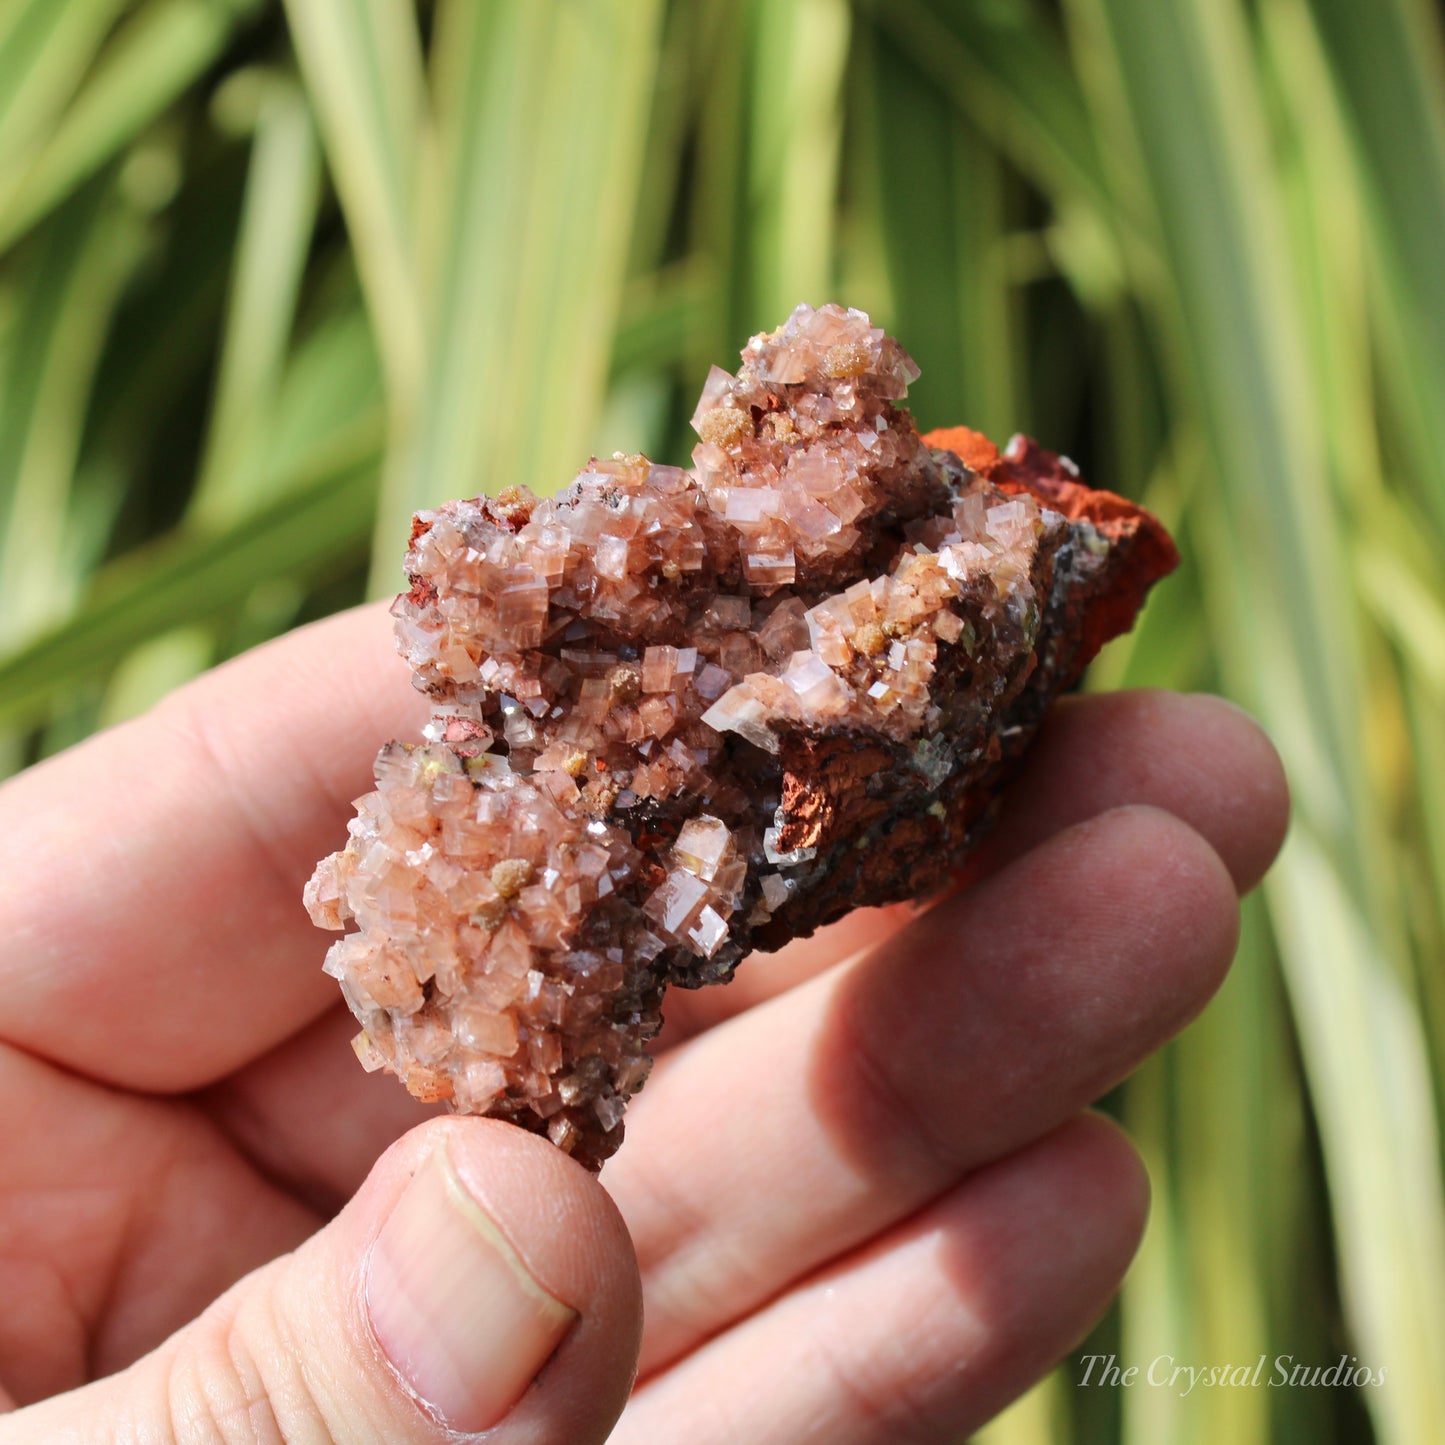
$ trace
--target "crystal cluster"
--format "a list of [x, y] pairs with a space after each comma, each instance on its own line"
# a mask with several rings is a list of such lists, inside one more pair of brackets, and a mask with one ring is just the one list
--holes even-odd
[[749, 948], [773, 948], [852, 909], [934, 889], [970, 848], [1052, 696], [1073, 683], [1101, 642], [1130, 625], [1148, 587], [1178, 560], [1160, 524], [1124, 500], [1082, 486], [1071, 464], [1018, 437], [1004, 455], [966, 428], [921, 438], [901, 402], [918, 369], [861, 311], [800, 306], [780, 330], [752, 338], [736, 376], [714, 368], [693, 420], [700, 439], [691, 472], [626, 455], [591, 463], [554, 499], [515, 489], [418, 514], [406, 560], [410, 589], [393, 607], [399, 647], [432, 705], [424, 742], [386, 744], [343, 849], [318, 865], [306, 901], [319, 926], [353, 930], [331, 948], [326, 963], [363, 1027], [354, 1044], [365, 1066], [394, 1071], [417, 1097], [518, 1121], [596, 1169], [621, 1141], [624, 1102], [644, 1081], [665, 987], [725, 982]]

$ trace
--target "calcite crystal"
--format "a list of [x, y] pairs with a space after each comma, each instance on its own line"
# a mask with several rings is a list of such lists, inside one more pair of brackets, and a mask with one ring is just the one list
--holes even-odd
[[644, 1083], [665, 988], [725, 982], [747, 951], [774, 948], [856, 908], [935, 890], [970, 849], [1052, 697], [1072, 684], [1101, 643], [1130, 625], [1148, 587], [1178, 560], [1163, 527], [1130, 502], [1084, 487], [1071, 463], [1017, 437], [1003, 454], [966, 428], [921, 437], [901, 402], [918, 369], [861, 311], [800, 306], [780, 330], [751, 339], [736, 375], [713, 369], [693, 420], [700, 438], [690, 471], [627, 455], [590, 463], [560, 496], [543, 500], [518, 487], [418, 514], [405, 564], [411, 587], [393, 606], [399, 648], [432, 705], [424, 740], [383, 746], [345, 848], [319, 864], [306, 903], [319, 926], [353, 930], [331, 948], [326, 963], [363, 1027], [354, 1044], [366, 1067], [392, 1070], [418, 1098], [514, 1120], [596, 1168], [622, 1141], [624, 1101]]

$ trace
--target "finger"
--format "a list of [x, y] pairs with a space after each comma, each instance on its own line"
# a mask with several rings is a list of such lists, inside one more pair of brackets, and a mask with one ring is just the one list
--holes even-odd
[[358, 1027], [350, 1011], [339, 1000], [321, 1018], [244, 1069], [198, 1094], [197, 1103], [265, 1177], [277, 1181], [323, 1215], [333, 1214], [358, 1189], [382, 1153], [411, 1128], [446, 1111], [444, 1105], [419, 1103], [389, 1074], [362, 1071], [349, 1044]]
[[[389, 1073], [362, 1071], [349, 1044], [358, 1027], [349, 1010], [339, 1001], [321, 1017], [240, 1070], [195, 1094], [196, 1102], [264, 1176], [279, 1183], [324, 1215], [332, 1213], [357, 1189], [381, 1153], [409, 1129], [446, 1108], [417, 1102]], [[830, 947], [829, 934], [840, 938], [850, 954], [897, 929], [884, 910], [865, 910], [766, 959], [804, 979], [819, 968], [808, 952]], [[914, 916], [911, 907], [899, 908], [904, 917]]]
[[388, 1152], [343, 1214], [295, 1251], [248, 1276], [160, 1348], [120, 1374], [15, 1413], [0, 1423], [0, 1441], [28, 1445], [64, 1438], [110, 1438], [112, 1422], [122, 1418], [135, 1438], [214, 1439], [246, 1438], [440, 1442], [483, 1429], [497, 1445], [604, 1441], [625, 1401], [633, 1374], [640, 1321], [636, 1265], [622, 1221], [595, 1179], [544, 1142], [501, 1124], [452, 1119], [425, 1124]]
[[319, 971], [327, 940], [308, 921], [299, 895], [318, 857], [344, 843], [349, 800], [370, 788], [370, 766], [381, 740], [416, 733], [425, 710], [392, 646], [385, 614], [371, 606], [321, 622], [243, 656], [175, 693], [152, 712], [29, 770], [0, 789], [0, 910], [11, 944], [0, 956], [0, 1037], [106, 1082], [157, 1090], [186, 1089], [222, 1076], [302, 1026], [334, 1000], [334, 984]]
[[1193, 1016], [1223, 978], [1237, 938], [1238, 904], [1230, 877], [1211, 848], [1175, 817], [1131, 807], [1073, 827], [974, 889], [943, 902], [862, 959], [717, 1028], [665, 1059], [629, 1113], [627, 1144], [608, 1169], [607, 1180], [637, 1240], [648, 1306], [643, 1369], [655, 1369], [822, 1263], [910, 1213], [974, 1168], [1036, 1139], [1106, 1091]]
[[775, 953], [756, 952], [744, 960], [736, 975], [725, 987], [688, 991], [673, 988], [664, 1003], [664, 1025], [653, 1052], [674, 1047], [712, 1026], [791, 989], [884, 940], [906, 925], [920, 909], [911, 902], [886, 907], [859, 909], [810, 936], [793, 940]]
[[983, 843], [971, 876], [984, 877], [1062, 829], [1116, 807], [1139, 803], [1173, 813], [1203, 837], [1223, 860], [1241, 894], [1256, 886], [1282, 845], [1289, 818], [1288, 788], [1279, 754], [1258, 724], [1230, 701], [1210, 695], [1183, 695], [1163, 690], [1136, 691], [1062, 698], [1051, 709], [1029, 754], [1029, 763], [1005, 795], [997, 826]]
[[[1144, 691], [1062, 700], [1049, 716], [1027, 767], [1006, 798], [1000, 826], [980, 857], [976, 872], [984, 877], [1051, 835], [1116, 806], [1140, 804], [1163, 808], [1185, 821], [1216, 849], [1241, 889], [1252, 885], [1279, 845], [1289, 811], [1282, 771], [1270, 742], [1252, 721], [1221, 699]], [[336, 1011], [211, 1092], [213, 1112], [268, 1176], [282, 1180], [319, 1208], [333, 1210], [354, 1191], [380, 1152], [421, 1117], [421, 1109], [388, 1077], [362, 1073], [345, 1044], [355, 1029], [344, 1009]], [[675, 1047], [690, 1036], [790, 989], [895, 934], [918, 914], [916, 905], [862, 910], [774, 954], [754, 954], [727, 988], [669, 994], [659, 1048]]]
[[[358, 1024], [340, 1000], [325, 1014], [242, 1069], [197, 1093], [196, 1102], [267, 1179], [276, 1180], [322, 1214], [332, 1213], [355, 1192], [380, 1154], [405, 1132], [446, 1107], [419, 1103], [390, 1074], [363, 1072], [349, 1046]], [[807, 951], [828, 946], [827, 934], [839, 936], [853, 944], [847, 952], [858, 953], [869, 938], [885, 937], [898, 926], [884, 918], [885, 910], [866, 910], [769, 958], [802, 978], [817, 970]]]
[[298, 1244], [317, 1229], [320, 1219], [252, 1171], [216, 1129], [184, 1102], [124, 1095], [0, 1044], [0, 1273], [0, 1381], [21, 1404], [82, 1384], [95, 1373], [119, 1369], [146, 1353], [244, 1274]]
[[[1065, 828], [1120, 806], [1145, 805], [1171, 812], [1200, 834], [1222, 858], [1242, 893], [1254, 887], [1279, 850], [1289, 820], [1288, 790], [1279, 756], [1259, 725], [1232, 704], [1214, 696], [1140, 690], [1060, 699], [1049, 712], [1022, 771], [1003, 797], [998, 823], [968, 865], [966, 881], [977, 882]], [[902, 927], [914, 914], [908, 905], [858, 914], [772, 955], [754, 953], [727, 988], [669, 995], [662, 1044], [674, 1045], [812, 977]]]
[[[265, 1177], [278, 1182], [321, 1214], [334, 1213], [358, 1188], [380, 1154], [405, 1132], [446, 1107], [419, 1103], [388, 1074], [362, 1071], [349, 1044], [358, 1024], [340, 1001], [323, 1016], [242, 1069], [196, 1094], [196, 1103]], [[842, 935], [857, 953], [868, 939], [888, 936], [897, 926], [883, 917], [885, 910], [866, 910], [767, 959], [804, 978], [818, 969], [807, 951], [829, 946], [828, 935]]]
[[693, 1445], [747, 1440], [758, 1445], [897, 1445], [952, 1445], [1020, 1394], [1078, 1342], [1105, 1308], [1139, 1242], [1147, 1206], [1147, 1184], [1137, 1155], [1115, 1126], [1090, 1115], [1070, 1123], [1019, 1153], [983, 1169], [891, 1233], [837, 1263], [641, 1388], [625, 1413], [614, 1445], [686, 1438]]

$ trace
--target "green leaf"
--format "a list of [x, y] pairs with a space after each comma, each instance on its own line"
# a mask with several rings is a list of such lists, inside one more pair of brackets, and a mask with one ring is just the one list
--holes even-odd
[[212, 525], [240, 514], [266, 497], [265, 480], [279, 474], [260, 469], [286, 362], [298, 293], [312, 239], [317, 210], [320, 160], [308, 110], [300, 92], [288, 81], [273, 77], [268, 83], [256, 130], [253, 158], [237, 244], [224, 344], [205, 452], [190, 511], [197, 522]]
[[215, 662], [215, 630], [210, 626], [192, 625], [172, 629], [128, 651], [116, 666], [108, 682], [98, 718], [99, 727], [110, 726], [142, 714], [167, 694], [201, 673]]
[[435, 110], [439, 161], [425, 252], [436, 264], [427, 274], [429, 333], [427, 380], [412, 432], [393, 435], [376, 542], [376, 578], [390, 577], [410, 513], [463, 492], [525, 483], [547, 491], [570, 476], [582, 462], [601, 410], [616, 319], [619, 312], [660, 28], [660, 7], [652, 0], [596, 0], [582, 7], [549, 0], [524, 7], [460, 1], [438, 7], [436, 42]]
[[[0, 173], [0, 250], [10, 245], [128, 145], [211, 67], [235, 30], [242, 5], [236, 0], [157, 0], [138, 11], [107, 44], [71, 104], [64, 109], [24, 166], [14, 161]], [[60, 12], [66, 5], [56, 3], [48, 8]]]
[[801, 301], [816, 306], [834, 299], [836, 200], [842, 136], [843, 85], [851, 31], [849, 6], [842, 0], [769, 0], [751, 7], [752, 31], [746, 203], [748, 209], [754, 312], [750, 330], [768, 329], [782, 322]]
[[694, 261], [630, 282], [623, 295], [611, 345], [610, 370], [615, 377], [641, 369], [666, 370], [686, 357], [689, 343], [704, 318], [713, 279]]
[[1445, 526], [1445, 412], [1439, 401], [1445, 390], [1445, 272], [1440, 263], [1440, 238], [1445, 232], [1445, 43], [1438, 13], [1420, 0], [1376, 0], [1364, 7], [1351, 0], [1310, 0], [1310, 7], [1332, 65], [1358, 158], [1360, 183], [1369, 198], [1367, 218], [1380, 262], [1379, 284], [1388, 300], [1382, 333], [1393, 392], [1401, 404], [1414, 476], [1422, 483], [1437, 526]]
[[[870, 0], [867, 8], [876, 25], [957, 106], [992, 139], [997, 147], [1057, 200], [1083, 204], [1103, 215], [1115, 216], [1120, 202], [1107, 181], [1078, 79], [1057, 36], [1050, 31], [1035, 5], [980, 5], [967, 0]], [[889, 93], [889, 104], [907, 105], [907, 90], [900, 87]]]
[[310, 478], [284, 487], [276, 500], [219, 532], [182, 528], [102, 568], [84, 604], [70, 620], [0, 660], [0, 727], [33, 720], [72, 691], [106, 676], [118, 659], [141, 642], [172, 631], [181, 620], [191, 625], [221, 616], [243, 605], [259, 584], [274, 578], [296, 578], [314, 584], [357, 565], [365, 556], [374, 514], [375, 480], [381, 434], [379, 414], [313, 461]]
[[420, 177], [428, 165], [425, 81], [415, 12], [407, 0], [285, 0], [292, 34], [324, 141], [328, 163], [342, 203], [386, 375], [394, 414], [403, 426], [411, 416], [422, 384], [425, 337], [418, 262], [416, 202]]
[[919, 364], [923, 374], [910, 391], [909, 406], [923, 428], [963, 423], [1003, 440], [1021, 427], [1016, 390], [1019, 365], [1012, 346], [1014, 298], [1006, 270], [1004, 177], [998, 155], [948, 97], [917, 70], [881, 27], [868, 38], [869, 115], [877, 129], [871, 152], [877, 157], [871, 200], [881, 234], [892, 301], [892, 313], [882, 318]]
[[80, 582], [66, 512], [79, 450], [89, 387], [119, 290], [141, 255], [142, 236], [135, 217], [113, 201], [107, 188], [97, 183], [60, 213], [41, 237], [7, 341], [0, 407], [0, 572], [7, 580], [0, 606], [0, 640], [13, 643], [65, 608]]
[[1419, 1019], [1402, 1003], [1402, 983], [1410, 974], [1389, 856], [1389, 830], [1367, 776], [1361, 628], [1323, 440], [1329, 421], [1315, 393], [1288, 223], [1267, 142], [1269, 134], [1240, 8], [1207, 0], [1074, 0], [1079, 43], [1095, 58], [1096, 113], [1111, 130], [1110, 157], [1149, 197], [1162, 273], [1135, 264], [1167, 341], [1180, 407], [1200, 417], [1212, 475], [1193, 503], [1204, 557], [1206, 602], [1225, 679], [1264, 720], [1290, 762], [1296, 802], [1296, 827], [1269, 894], [1320, 1123], [1354, 1343], [1370, 1361], [1390, 1364], [1390, 1386], [1367, 1399], [1380, 1435], [1389, 1442], [1425, 1438], [1445, 1411], [1440, 1375], [1429, 1362], [1445, 1352], [1445, 1308], [1428, 1281], [1445, 1265], [1445, 1231], [1433, 1095]]
[[62, 109], [67, 104], [113, 24], [125, 8], [126, 0], [67, 0], [59, 5], [52, 0], [12, 0], [0, 13], [0, 158], [0, 185], [21, 168], [44, 142]]

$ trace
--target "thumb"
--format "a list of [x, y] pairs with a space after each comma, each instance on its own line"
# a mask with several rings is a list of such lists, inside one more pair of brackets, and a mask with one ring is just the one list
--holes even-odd
[[636, 1365], [641, 1319], [640, 1288], [632, 1244], [615, 1206], [595, 1179], [545, 1141], [497, 1122], [449, 1117], [418, 1127], [389, 1149], [344, 1211], [300, 1248], [247, 1276], [158, 1349], [117, 1375], [4, 1417], [0, 1441], [21, 1445], [62, 1440], [212, 1442], [441, 1442], [484, 1430], [495, 1445], [581, 1445], [606, 1439], [627, 1398]]

